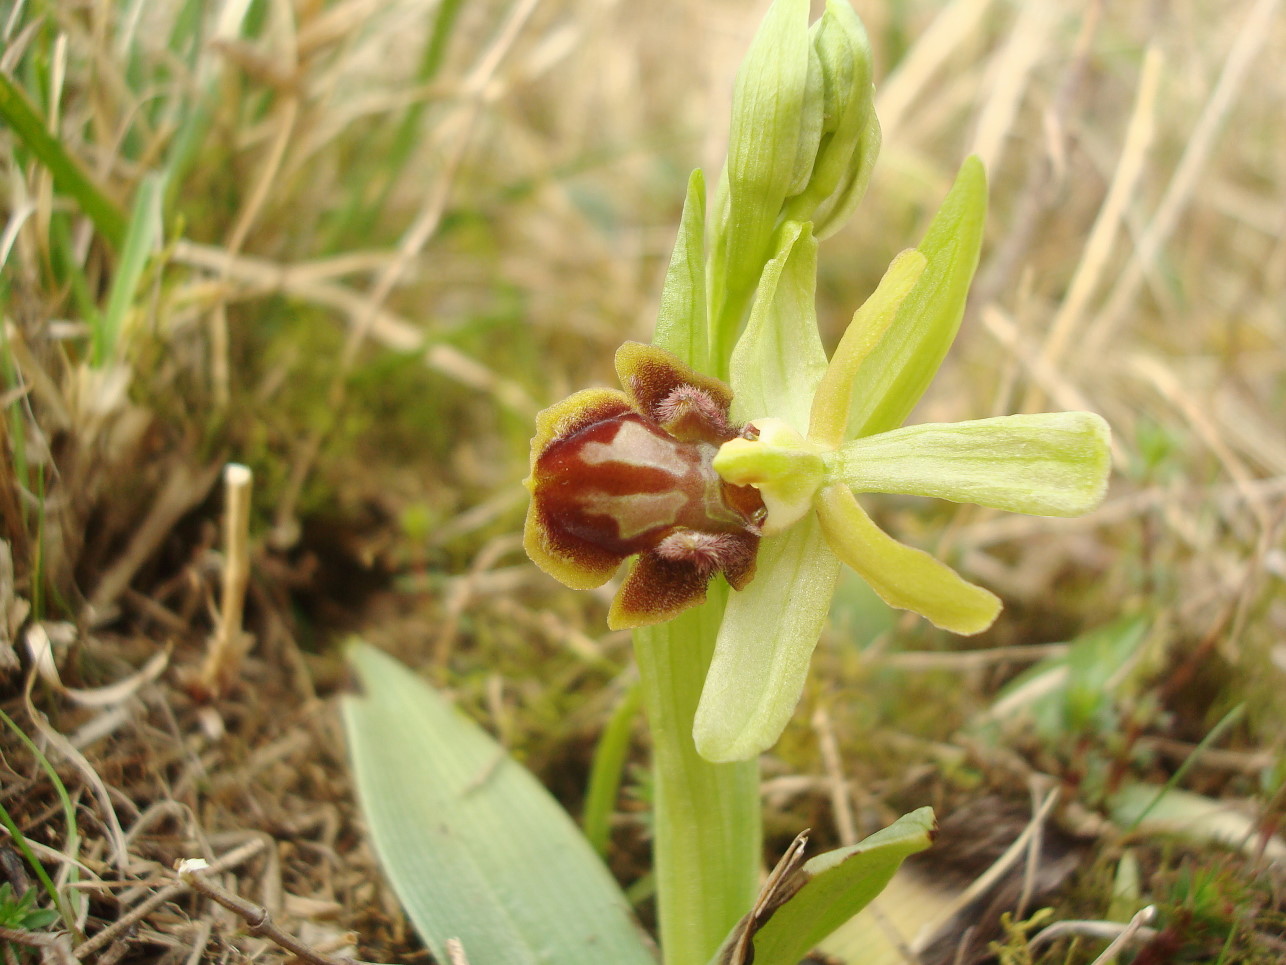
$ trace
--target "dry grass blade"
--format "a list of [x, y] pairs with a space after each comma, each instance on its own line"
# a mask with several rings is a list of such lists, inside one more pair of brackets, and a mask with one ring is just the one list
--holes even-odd
[[220, 469], [218, 465], [196, 468], [177, 461], [146, 518], [138, 525], [130, 542], [112, 565], [103, 572], [89, 598], [89, 611], [93, 620], [104, 619], [140, 568], [154, 555], [161, 542], [167, 538], [180, 518], [206, 497], [218, 476]]
[[[188, 890], [188, 886], [183, 883], [176, 883], [154, 892], [124, 915], [76, 948], [75, 955], [78, 960], [89, 960], [127, 933], [134, 926], [160, 907]], [[254, 857], [264, 850], [266, 840], [256, 839], [207, 864], [207, 871], [214, 872], [235, 868]]]
[[1271, 28], [1280, 6], [1280, 0], [1256, 0], [1247, 13], [1218, 80], [1192, 130], [1182, 157], [1154, 214], [1102, 311], [1085, 335], [1080, 358], [1082, 366], [1102, 356], [1134, 301], [1148, 274], [1154, 271], [1156, 259], [1169, 239], [1191, 199], [1250, 68], [1272, 34]]
[[245, 596], [250, 574], [249, 524], [253, 475], [248, 467], [238, 464], [229, 464], [224, 471], [225, 487], [223, 589], [220, 605], [220, 615], [198, 683], [204, 692], [215, 696], [225, 693], [241, 669], [241, 663], [252, 642], [243, 629], [243, 619]]
[[954, 0], [934, 18], [931, 27], [923, 33], [896, 69], [880, 84], [876, 104], [877, 114], [887, 140], [895, 142], [899, 126], [944, 64], [981, 26], [992, 5], [991, 0]]
[[971, 151], [979, 156], [988, 170], [995, 169], [1006, 141], [1011, 137], [1020, 105], [1032, 80], [1032, 74], [1049, 46], [1052, 34], [1057, 24], [1057, 12], [1051, 5], [1037, 3], [1021, 6], [1008, 40], [990, 69]]
[[[423, 249], [438, 227], [459, 168], [465, 156], [487, 87], [539, 0], [519, 0], [463, 85], [464, 104], [457, 116], [444, 123], [444, 129], [450, 129], [449, 142], [452, 146], [424, 203], [399, 245], [395, 256], [384, 269], [351, 328], [328, 392], [330, 411], [339, 412], [344, 404], [345, 386], [359, 348], [366, 339], [391, 292], [416, 255]], [[297, 502], [329, 426], [315, 431], [304, 443], [292, 469], [286, 489], [277, 506], [274, 529], [277, 534], [293, 533]], [[438, 357], [440, 367], [459, 370], [462, 358], [455, 359], [456, 364], [442, 366]]]
[[[1109, 189], [1097, 216], [1067, 292], [1049, 329], [1040, 353], [1041, 364], [1057, 366], [1064, 357], [1073, 334], [1082, 322], [1089, 302], [1107, 269], [1113, 246], [1112, 242], [1123, 220], [1128, 203], [1135, 193], [1147, 153], [1154, 136], [1156, 101], [1163, 63], [1163, 53], [1154, 44], [1145, 54], [1136, 97], [1120, 156]], [[1024, 405], [1025, 410], [1039, 406], [1039, 398], [1034, 388]]]

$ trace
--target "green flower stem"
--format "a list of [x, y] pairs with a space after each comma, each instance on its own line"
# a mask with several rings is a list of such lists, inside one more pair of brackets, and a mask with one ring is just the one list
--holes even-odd
[[706, 965], [732, 927], [750, 909], [758, 889], [762, 836], [757, 759], [727, 764], [713, 764], [698, 755], [692, 737], [694, 717], [727, 598], [726, 584], [714, 581], [705, 604], [689, 610], [667, 623], [634, 631], [634, 645], [653, 744], [653, 805], [654, 865], [657, 884], [659, 927], [665, 965]]

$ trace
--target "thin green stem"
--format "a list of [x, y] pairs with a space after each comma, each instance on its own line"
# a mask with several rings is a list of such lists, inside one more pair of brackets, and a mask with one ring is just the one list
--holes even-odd
[[[62, 805], [67, 824], [64, 852], [73, 859], [71, 879], [73, 883], [78, 879], [75, 860], [79, 855], [80, 838], [75, 819], [75, 809], [63, 783], [46, 757], [29, 737], [7, 713], [0, 709], [0, 719], [27, 748], [48, 776]], [[7, 811], [0, 805], [0, 820], [36, 875], [68, 930], [74, 934], [80, 935], [75, 910], [61, 894], [27, 843], [25, 837]]]
[[737, 292], [729, 293], [727, 284], [717, 285], [711, 299], [712, 304], [710, 330], [710, 356], [717, 368], [712, 374], [727, 381], [729, 375], [729, 365], [733, 348], [741, 331], [756, 289], [757, 278], [747, 287], [743, 287]]
[[714, 581], [706, 605], [689, 610], [668, 623], [635, 631], [634, 645], [653, 744], [654, 798], [654, 868], [657, 881], [659, 923], [664, 965], [706, 965], [734, 924], [749, 910], [757, 891], [762, 847], [758, 760], [714, 765], [698, 755], [692, 737], [693, 720], [726, 601], [726, 584]]
[[1233, 707], [1217, 722], [1176, 770], [1166, 783], [1126, 828], [1127, 833], [1135, 831], [1167, 794], [1178, 787], [1190, 769], [1201, 757], [1204, 752], [1218, 742], [1227, 730], [1244, 716], [1246, 705], [1242, 703]]

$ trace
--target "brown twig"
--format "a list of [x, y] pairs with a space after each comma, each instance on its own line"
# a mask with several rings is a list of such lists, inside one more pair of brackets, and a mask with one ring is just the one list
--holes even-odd
[[0, 940], [11, 942], [31, 947], [51, 947], [57, 938], [53, 935], [41, 932], [33, 932], [21, 929], [14, 929], [0, 926]]
[[[188, 888], [183, 884], [176, 883], [163, 888], [138, 904], [123, 916], [76, 948], [75, 959], [83, 961], [103, 949], [132, 926], [162, 905], [186, 892]], [[210, 871], [220, 871], [235, 867], [255, 856], [266, 847], [266, 838], [257, 838], [228, 853], [208, 866]]]
[[[52, 934], [0, 927], [0, 941], [36, 948], [44, 949], [46, 958], [51, 955], [54, 962], [70, 965], [74, 962], [69, 949], [69, 934]], [[11, 949], [6, 949], [6, 962], [18, 960]]]
[[262, 936], [306, 962], [316, 965], [358, 965], [357, 960], [347, 957], [338, 958], [326, 955], [313, 949], [277, 926], [266, 908], [226, 890], [204, 877], [205, 872], [210, 871], [210, 865], [202, 859], [188, 859], [179, 863], [177, 873], [182, 884], [204, 895], [244, 919], [252, 934]]
[[858, 840], [857, 825], [854, 814], [851, 790], [844, 773], [842, 758], [837, 737], [829, 714], [825, 707], [819, 706], [814, 712], [811, 722], [818, 739], [819, 749], [828, 780], [832, 810], [841, 844], [845, 846], [856, 844]]

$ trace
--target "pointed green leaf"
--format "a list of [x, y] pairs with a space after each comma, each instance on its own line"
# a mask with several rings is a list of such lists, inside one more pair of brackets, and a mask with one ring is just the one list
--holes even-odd
[[988, 591], [964, 580], [953, 570], [927, 553], [901, 543], [882, 531], [859, 506], [852, 493], [841, 485], [832, 485], [822, 490], [817, 499], [817, 513], [828, 544], [838, 557], [857, 572], [889, 606], [919, 613], [940, 628], [966, 635], [978, 633], [989, 627], [1001, 609], [1000, 600]]
[[832, 478], [859, 492], [897, 493], [928, 496], [1036, 515], [1077, 517], [1094, 509], [1103, 499], [1111, 464], [1110, 431], [1104, 419], [1086, 411], [1009, 416], [951, 424], [921, 424], [858, 439], [825, 456]]
[[619, 791], [629, 756], [633, 728], [641, 710], [642, 696], [640, 683], [637, 679], [628, 685], [618, 701], [600, 736], [595, 749], [588, 781], [582, 823], [585, 838], [599, 855], [606, 855], [611, 834], [611, 820], [617, 809]]
[[986, 214], [986, 178], [981, 162], [975, 156], [965, 160], [956, 180], [918, 248], [929, 263], [878, 346], [868, 355], [856, 378], [846, 438], [860, 437], [894, 429], [902, 424], [921, 397], [952, 344], [962, 318], [969, 286], [978, 261]]
[[839, 446], [844, 440], [855, 378], [863, 362], [880, 342], [897, 315], [901, 304], [921, 276], [927, 263], [921, 252], [911, 249], [895, 256], [876, 289], [855, 313], [832, 357], [813, 399], [808, 431], [809, 440], [828, 448]]
[[78, 160], [68, 152], [57, 133], [48, 130], [43, 119], [24, 91], [13, 82], [9, 74], [0, 70], [0, 119], [51, 173], [57, 189], [72, 196], [91, 220], [99, 234], [115, 249], [119, 250], [124, 242], [128, 224], [125, 214], [94, 180]]
[[817, 244], [808, 225], [791, 222], [783, 226], [776, 256], [765, 266], [747, 326], [732, 353], [730, 383], [733, 391], [732, 418], [738, 423], [769, 415], [784, 420], [801, 434], [806, 431], [814, 392], [826, 369], [826, 358], [816, 324], [815, 295]]
[[932, 808], [923, 807], [906, 815], [855, 845], [822, 854], [807, 861], [800, 870], [802, 882], [794, 896], [774, 912], [754, 937], [754, 965], [795, 965], [821, 941], [863, 909], [878, 896], [906, 858], [929, 847], [935, 834], [936, 824]]
[[160, 246], [163, 236], [163, 214], [161, 206], [165, 191], [164, 176], [153, 173], [145, 176], [138, 186], [123, 244], [120, 260], [114, 276], [106, 308], [93, 330], [92, 358], [96, 367], [109, 363], [115, 354], [128, 315], [138, 299], [138, 290], [146, 268]]
[[784, 533], [761, 540], [755, 578], [744, 590], [730, 595], [695, 718], [694, 734], [697, 750], [708, 760], [722, 762], [748, 759], [771, 746], [781, 734], [801, 695], [811, 655], [823, 629], [840, 566], [819, 531], [816, 515], [810, 515]]
[[690, 176], [678, 233], [663, 286], [655, 332], [652, 344], [672, 352], [695, 370], [707, 374], [716, 374], [710, 367], [706, 301], [705, 253], [704, 244], [705, 220], [705, 185], [702, 171], [696, 168]]
[[446, 939], [458, 938], [471, 961], [540, 965], [623, 963], [630, 965], [651, 965], [654, 961], [632, 919], [626, 898], [565, 812], [532, 775], [511, 759], [495, 741], [398, 662], [360, 641], [348, 651], [359, 693], [343, 699], [342, 708], [359, 799], [377, 856], [417, 930], [438, 961], [448, 961]]

